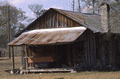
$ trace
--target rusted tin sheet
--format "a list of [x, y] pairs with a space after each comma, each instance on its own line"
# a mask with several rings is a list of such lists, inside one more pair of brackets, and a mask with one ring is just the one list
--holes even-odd
[[[55, 11], [65, 16], [66, 17], [67, 17], [81, 25], [93, 31], [94, 32], [106, 33], [105, 32], [105, 31], [103, 27], [101, 25], [101, 16], [97, 14], [84, 13], [80, 13], [71, 11], [63, 10], [52, 8], [50, 8], [47, 12], [46, 10], [46, 14], [48, 11], [50, 14], [51, 10], [53, 13]], [[36, 20], [37, 22], [40, 18], [44, 19], [43, 18], [42, 16], [44, 16], [45, 13], [40, 17], [34, 21], [29, 25], [22, 31], [16, 35], [14, 36], [18, 36], [23, 32], [34, 25], [34, 22], [36, 25]], [[56, 16], [55, 14], [54, 16]]]
[[30, 33], [26, 34], [24, 33], [22, 34], [14, 40], [8, 44], [17, 45], [21, 45], [25, 43], [27, 41], [29, 41], [27, 40], [35, 36], [37, 33], [28, 34]]
[[48, 44], [52, 44], [61, 43], [72, 42], [76, 40], [86, 29], [85, 27], [73, 27], [71, 28], [59, 28], [45, 29], [34, 30], [27, 32], [23, 33], [17, 38], [7, 45], [10, 45], [8, 46], [23, 45], [40, 45], [45, 44], [43, 45]]
[[87, 13], [81, 13], [69, 11], [57, 9], [53, 9], [60, 13], [75, 21], [84, 26], [90, 29], [95, 32], [100, 32], [104, 33], [104, 30], [102, 26], [101, 28], [101, 16], [99, 15], [94, 15]]

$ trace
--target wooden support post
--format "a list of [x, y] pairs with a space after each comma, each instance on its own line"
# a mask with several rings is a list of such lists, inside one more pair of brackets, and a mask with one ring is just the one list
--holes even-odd
[[11, 58], [10, 46], [8, 46], [9, 58], [10, 60]]
[[13, 75], [14, 73], [15, 68], [14, 61], [14, 48], [12, 46], [12, 55], [13, 67]]
[[21, 56], [22, 66], [26, 67], [25, 66], [25, 58], [24, 60], [25, 53], [23, 45], [22, 47], [22, 52]]
[[25, 59], [26, 65], [26, 69], [28, 69], [28, 60], [27, 51], [27, 47], [25, 45], [25, 55], [26, 55]]

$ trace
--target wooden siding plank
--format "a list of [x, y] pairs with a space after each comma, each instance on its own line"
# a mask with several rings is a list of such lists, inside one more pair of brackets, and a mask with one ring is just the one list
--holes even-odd
[[50, 11], [49, 18], [49, 28], [51, 28], [51, 13]]
[[65, 17], [63, 15], [63, 27], [65, 27]]
[[43, 19], [43, 28], [45, 28], [45, 16]]
[[61, 27], [61, 15], [62, 14], [58, 13], [58, 27]]
[[46, 15], [47, 19], [46, 17], [47, 23], [46, 26], [47, 24], [46, 28], [49, 28], [49, 15], [48, 14]]
[[52, 12], [52, 27], [55, 27], [55, 25], [54, 21], [55, 17], [54, 12]]
[[44, 28], [46, 28], [46, 17], [45, 15], [44, 22]]
[[65, 16], [65, 27], [67, 27], [67, 18]]
[[63, 22], [63, 17], [65, 16], [61, 15], [61, 27], [65, 27], [63, 25], [64, 20]]
[[60, 27], [59, 26], [59, 20], [58, 13], [55, 14], [57, 14], [56, 17], [56, 28]]
[[52, 28], [54, 23], [53, 22], [53, 12], [51, 10], [51, 28]]
[[94, 59], [95, 61], [94, 56], [94, 47], [93, 49], [94, 45], [93, 46], [94, 43], [93, 34], [91, 30], [90, 32], [90, 49], [91, 53], [90, 51], [91, 55], [91, 65], [95, 64], [94, 63]]
[[37, 20], [40, 20], [35, 23], [31, 25], [31, 27], [27, 30], [31, 29], [29, 30], [35, 29], [48, 28], [53, 28], [57, 27], [55, 28], [62, 27], [74, 27], [79, 26], [81, 25], [75, 22], [69, 18], [59, 13], [54, 11], [50, 11], [50, 13], [48, 13], [43, 16], [39, 19]]
[[67, 17], [67, 27], [69, 27], [69, 19]]
[[54, 17], [55, 15], [54, 20], [54, 27], [58, 28], [57, 27], [57, 13], [55, 11]]

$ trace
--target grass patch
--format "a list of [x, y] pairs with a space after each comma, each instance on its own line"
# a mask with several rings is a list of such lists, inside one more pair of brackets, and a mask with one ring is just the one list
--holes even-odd
[[[15, 74], [13, 75], [9, 74], [9, 72], [12, 68], [12, 59], [8, 59], [7, 57], [0, 57], [0, 79], [120, 79], [120, 71], [108, 72], [107, 71], [103, 72], [102, 70], [102, 72], [98, 71], [82, 71], [78, 73], [39, 73], [35, 74], [33, 73], [21, 75], [19, 74]], [[19, 57], [15, 57], [15, 68], [19, 69], [21, 65], [21, 58]]]

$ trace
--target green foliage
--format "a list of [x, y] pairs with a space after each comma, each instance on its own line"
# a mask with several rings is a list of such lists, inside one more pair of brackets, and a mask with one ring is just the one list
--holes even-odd
[[[16, 7], [11, 4], [9, 4], [9, 2], [4, 3], [6, 2], [2, 3], [4, 2], [0, 2], [0, 44], [2, 44], [2, 46], [6, 46], [7, 42], [8, 28], [8, 22], [10, 22], [10, 35], [11, 35], [10, 39], [13, 40], [13, 38], [14, 34], [15, 34], [19, 31], [25, 27], [25, 25], [21, 22], [27, 19], [26, 15], [25, 14], [26, 12], [21, 10], [21, 9], [16, 8]], [[8, 19], [9, 16], [10, 19]], [[4, 38], [3, 36], [4, 34]], [[3, 42], [4, 41], [6, 42]], [[3, 45], [4, 44], [6, 45]]]

